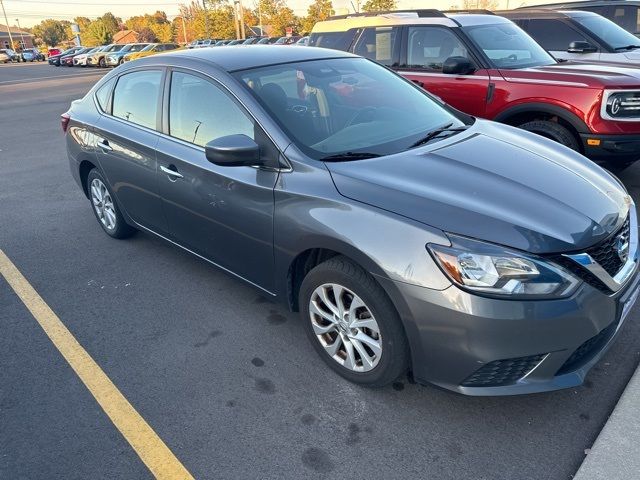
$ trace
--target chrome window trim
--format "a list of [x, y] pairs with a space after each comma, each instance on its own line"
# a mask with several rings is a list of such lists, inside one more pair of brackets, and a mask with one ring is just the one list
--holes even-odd
[[636, 89], [605, 89], [603, 92], [603, 97], [601, 102], [600, 113], [601, 118], [605, 120], [621, 122], [636, 122], [640, 123], [640, 115], [636, 117], [617, 118], [609, 115], [606, 110], [607, 103], [610, 96], [616, 93], [640, 93], [640, 90]]
[[627, 260], [615, 276], [609, 275], [603, 267], [599, 264], [587, 253], [569, 254], [564, 254], [563, 256], [572, 260], [587, 270], [597, 278], [613, 292], [619, 291], [631, 277], [638, 265], [638, 232], [637, 215], [634, 203], [632, 201], [629, 210], [630, 221], [629, 248], [629, 256]]

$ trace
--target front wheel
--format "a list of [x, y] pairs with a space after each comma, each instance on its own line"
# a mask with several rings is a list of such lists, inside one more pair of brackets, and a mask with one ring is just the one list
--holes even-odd
[[577, 139], [567, 128], [555, 122], [543, 120], [537, 120], [533, 121], [527, 122], [518, 126], [520, 128], [555, 141], [575, 151], [580, 151], [580, 147]]
[[96, 168], [89, 172], [87, 179], [87, 189], [92, 205], [94, 213], [100, 225], [107, 234], [114, 238], [121, 239], [130, 237], [136, 230], [126, 223], [115, 201], [112, 193], [101, 174]]
[[302, 317], [309, 339], [320, 356], [333, 370], [350, 381], [373, 387], [383, 386], [393, 381], [406, 371], [408, 364], [408, 350], [406, 338], [396, 309], [381, 287], [370, 274], [346, 257], [337, 256], [313, 268], [304, 279], [300, 289], [299, 302]]
[[100, 58], [99, 63], [98, 62], [99, 67], [104, 68], [106, 67], [106, 62], [104, 58]]

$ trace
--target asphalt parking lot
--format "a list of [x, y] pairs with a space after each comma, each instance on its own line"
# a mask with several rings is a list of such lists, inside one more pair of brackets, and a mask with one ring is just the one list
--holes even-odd
[[[59, 119], [73, 99], [81, 97], [104, 72], [35, 64], [0, 65], [0, 248], [195, 479], [302, 478], [571, 479], [611, 411], [640, 360], [640, 321], [637, 308], [632, 312], [618, 340], [580, 388], [522, 397], [470, 398], [403, 380], [381, 390], [364, 389], [345, 382], [322, 364], [307, 341], [299, 319], [243, 283], [159, 239], [143, 233], [123, 242], [111, 239], [98, 226], [88, 202], [70, 176]], [[0, 479], [129, 479], [148, 478], [152, 475], [5, 280], [0, 278]], [[621, 177], [637, 202], [640, 198], [640, 164], [625, 171]]]

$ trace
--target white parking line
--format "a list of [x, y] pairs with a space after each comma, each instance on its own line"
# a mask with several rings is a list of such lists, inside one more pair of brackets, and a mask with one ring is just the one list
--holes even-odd
[[107, 73], [107, 71], [96, 71], [94, 72], [88, 72], [76, 74], [65, 74], [50, 76], [38, 77], [21, 79], [17, 79], [4, 81], [0, 81], [0, 85], [12, 83], [12, 84], [29, 83], [37, 82], [42, 80], [68, 78], [88, 76], [96, 76], [101, 74], [103, 75]]

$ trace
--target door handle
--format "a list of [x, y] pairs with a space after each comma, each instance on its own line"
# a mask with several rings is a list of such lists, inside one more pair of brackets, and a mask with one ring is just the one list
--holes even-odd
[[102, 141], [98, 143], [98, 147], [104, 151], [105, 152], [109, 152], [113, 150], [113, 149], [109, 144], [107, 140], [102, 140]]
[[176, 171], [166, 167], [162, 166], [160, 166], [160, 170], [166, 174], [172, 177], [175, 179], [179, 178], [183, 178], [183, 175]]

